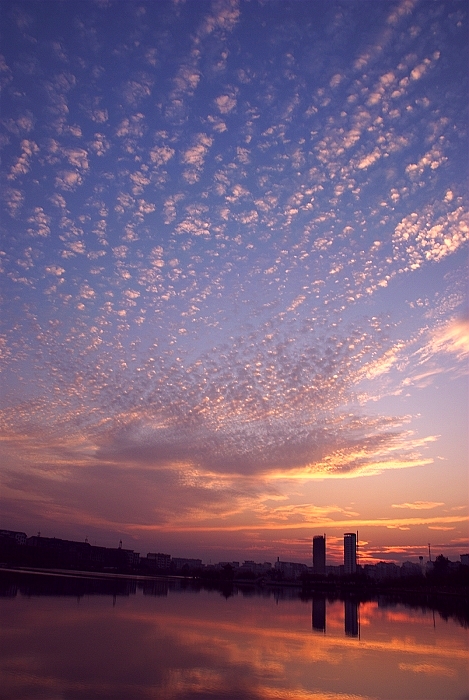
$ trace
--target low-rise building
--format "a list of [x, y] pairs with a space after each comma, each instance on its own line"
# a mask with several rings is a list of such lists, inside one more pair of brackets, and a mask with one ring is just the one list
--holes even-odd
[[422, 568], [420, 564], [409, 561], [405, 561], [401, 567], [401, 577], [419, 576], [423, 575], [422, 574]]
[[0, 530], [0, 537], [8, 539], [13, 541], [19, 545], [26, 545], [27, 535], [23, 532], [7, 530]]
[[307, 573], [308, 567], [304, 564], [293, 562], [284, 562], [277, 559], [277, 562], [275, 564], [275, 570], [282, 573], [285, 578], [288, 579], [295, 580], [299, 578], [303, 573]]
[[391, 562], [385, 562], [381, 561], [375, 565], [365, 564], [363, 569], [366, 576], [371, 579], [380, 581], [382, 580], [399, 578], [401, 572], [399, 566]]
[[343, 574], [343, 565], [327, 565], [326, 568], [326, 575], [339, 576]]
[[181, 571], [186, 566], [189, 570], [200, 569], [202, 566], [202, 560], [200, 559], [189, 558], [173, 557], [171, 560], [171, 564], [175, 571]]
[[266, 573], [272, 569], [272, 565], [270, 562], [258, 563], [251, 560], [247, 560], [243, 562], [240, 568], [240, 573], [244, 572], [248, 572], [253, 573], [257, 575], [261, 575]]
[[146, 563], [150, 568], [159, 569], [169, 569], [171, 564], [171, 555], [162, 553], [148, 553], [146, 559]]

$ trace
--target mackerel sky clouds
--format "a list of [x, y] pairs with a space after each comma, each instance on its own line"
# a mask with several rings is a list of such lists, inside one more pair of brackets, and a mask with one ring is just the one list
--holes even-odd
[[467, 3], [457, 1], [341, 2], [235, 0], [152, 2], [5, 2], [1, 6], [1, 276], [2, 420], [0, 497], [3, 527], [91, 541], [183, 556], [309, 559], [311, 535], [327, 532], [339, 559], [342, 532], [359, 529], [364, 557], [400, 559], [424, 553], [429, 540], [453, 559], [467, 549], [467, 366], [469, 343], [466, 272], [469, 229], [467, 186]]

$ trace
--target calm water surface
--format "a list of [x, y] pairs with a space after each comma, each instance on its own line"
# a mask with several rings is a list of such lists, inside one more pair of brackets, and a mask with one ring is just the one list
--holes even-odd
[[123, 699], [201, 700], [208, 698], [247, 700], [369, 700], [468, 700], [468, 628], [456, 616], [445, 619], [431, 609], [390, 603], [384, 599], [362, 603], [316, 597], [302, 600], [295, 589], [233, 591], [195, 590], [178, 582], [95, 581], [34, 575], [17, 577], [0, 575], [0, 697], [4, 700], [40, 699], [65, 700], [104, 698]]

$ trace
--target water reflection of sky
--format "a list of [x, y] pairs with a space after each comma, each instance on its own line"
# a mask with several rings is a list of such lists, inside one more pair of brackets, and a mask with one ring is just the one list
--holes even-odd
[[156, 698], [166, 700], [187, 700], [211, 698], [262, 700], [291, 697], [295, 700], [405, 700], [461, 700], [467, 688], [468, 630], [451, 619], [446, 621], [432, 611], [368, 602], [355, 606], [360, 626], [360, 637], [347, 633], [347, 605], [342, 601], [325, 601], [325, 634], [312, 627], [313, 602], [295, 598], [237, 594], [227, 598], [214, 591], [169, 591], [161, 586], [155, 590], [135, 588], [132, 595], [86, 595], [81, 597], [20, 594], [0, 599], [2, 697], [6, 700], [22, 698], [74, 699], [89, 698]]

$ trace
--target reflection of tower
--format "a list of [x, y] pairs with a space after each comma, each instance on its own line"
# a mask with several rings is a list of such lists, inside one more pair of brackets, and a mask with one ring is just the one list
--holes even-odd
[[326, 629], [326, 601], [325, 596], [314, 596], [312, 602], [312, 626], [313, 630], [320, 631], [325, 633]]
[[324, 575], [326, 572], [326, 535], [324, 534], [323, 536], [319, 535], [313, 537], [313, 570], [314, 574], [320, 574]]
[[356, 573], [356, 560], [357, 554], [356, 549], [357, 539], [355, 533], [344, 533], [344, 573], [347, 575], [351, 574]]
[[348, 599], [344, 601], [345, 615], [345, 634], [348, 636], [357, 637], [359, 632], [358, 617], [358, 605], [357, 601]]

